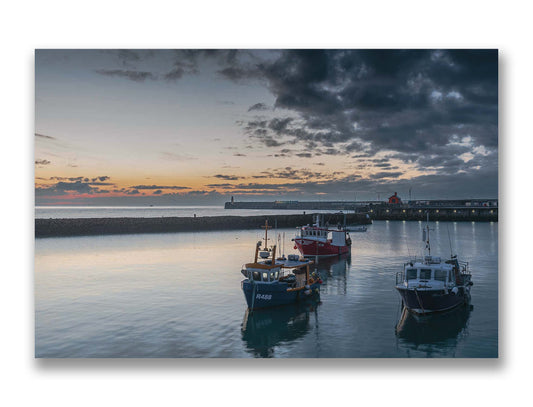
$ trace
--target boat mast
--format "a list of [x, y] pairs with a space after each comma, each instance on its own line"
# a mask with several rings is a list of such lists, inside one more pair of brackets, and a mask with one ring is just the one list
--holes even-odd
[[429, 256], [431, 255], [430, 250], [430, 241], [429, 230], [430, 232], [429, 225], [429, 210], [427, 213], [426, 231], [426, 239], [427, 237], [426, 244], [426, 249], [428, 250], [428, 254]]
[[268, 250], [268, 229], [271, 229], [272, 227], [268, 225], [268, 219], [265, 220], [265, 225], [260, 227], [265, 228], [265, 238], [264, 236], [265, 245], [263, 250]]

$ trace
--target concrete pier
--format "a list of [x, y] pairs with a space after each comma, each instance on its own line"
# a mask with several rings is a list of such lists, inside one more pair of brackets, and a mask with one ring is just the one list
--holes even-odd
[[285, 201], [259, 202], [226, 202], [225, 209], [264, 209], [323, 210], [342, 210], [346, 212], [361, 214], [368, 214], [372, 220], [425, 220], [428, 213], [431, 221], [441, 220], [446, 221], [498, 221], [498, 199], [464, 199], [462, 200], [413, 200], [403, 203], [389, 203], [382, 201]]
[[[313, 215], [309, 214], [301, 215], [283, 215], [192, 217], [129, 218], [87, 218], [65, 219], [35, 219], [35, 237], [54, 237], [123, 234], [158, 233], [188, 232], [203, 231], [253, 229], [260, 229], [267, 219], [270, 226], [281, 228], [294, 228], [313, 223]], [[346, 221], [347, 225], [369, 224], [372, 220], [364, 214], [352, 214], [346, 214]], [[335, 225], [344, 222], [344, 214], [324, 214], [323, 221]]]
[[429, 213], [429, 221], [487, 221], [498, 222], [498, 208], [490, 207], [478, 207], [474, 208], [456, 207], [408, 207], [384, 205], [382, 206], [375, 206], [363, 208], [367, 212], [372, 220], [420, 220], [425, 221]]

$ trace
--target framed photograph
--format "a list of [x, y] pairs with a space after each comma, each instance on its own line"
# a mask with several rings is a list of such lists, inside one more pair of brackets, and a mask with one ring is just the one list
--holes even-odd
[[35, 358], [498, 358], [498, 49], [36, 49], [35, 58]]

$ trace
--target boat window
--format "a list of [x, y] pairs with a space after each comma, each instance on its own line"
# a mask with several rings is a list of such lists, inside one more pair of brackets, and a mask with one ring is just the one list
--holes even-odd
[[417, 278], [417, 269], [407, 269], [406, 272], [406, 280], [412, 280]]
[[273, 272], [271, 275], [271, 281], [274, 281], [278, 279], [278, 272], [276, 271], [277, 272]]
[[436, 280], [445, 282], [446, 280], [447, 274], [447, 270], [435, 270], [435, 274], [434, 279]]
[[267, 282], [268, 280], [268, 273], [264, 272], [262, 273], [263, 275], [263, 281]]
[[262, 280], [261, 279], [261, 277], [260, 272], [256, 271], [254, 271], [253, 274], [253, 280], [258, 281]]
[[421, 269], [420, 272], [420, 280], [427, 280], [431, 279], [431, 269]]

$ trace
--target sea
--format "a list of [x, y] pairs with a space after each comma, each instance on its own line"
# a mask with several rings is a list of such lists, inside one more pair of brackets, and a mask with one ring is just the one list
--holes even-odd
[[[252, 261], [256, 242], [264, 236], [263, 229], [230, 231], [47, 238], [35, 238], [35, 357], [43, 358], [494, 358], [498, 356], [498, 222], [430, 222], [432, 254], [448, 257], [452, 251], [461, 260], [469, 262], [474, 281], [470, 303], [453, 311], [433, 316], [415, 317], [402, 311], [400, 299], [394, 288], [396, 274], [412, 256], [421, 255], [424, 245], [421, 239], [425, 221], [374, 221], [365, 232], [352, 233], [353, 245], [349, 256], [317, 259], [315, 267], [323, 281], [319, 298], [310, 302], [250, 312], [241, 289], [243, 264]], [[45, 218], [86, 217], [216, 216], [231, 214], [220, 207], [142, 208], [48, 208], [36, 208], [36, 216]], [[294, 229], [270, 230], [270, 236], [285, 254], [297, 253], [293, 245]], [[242, 210], [243, 215], [257, 215], [283, 212]]]
[[[305, 211], [299, 210], [289, 210], [235, 209], [227, 210], [222, 206], [130, 206], [118, 207], [64, 206], [37, 206], [35, 209], [35, 218], [103, 218], [117, 218], [128, 217], [137, 218], [176, 217], [229, 216], [250, 216], [265, 215], [288, 214], [301, 214]], [[306, 213], [327, 213], [332, 212], [327, 210], [313, 210]]]

